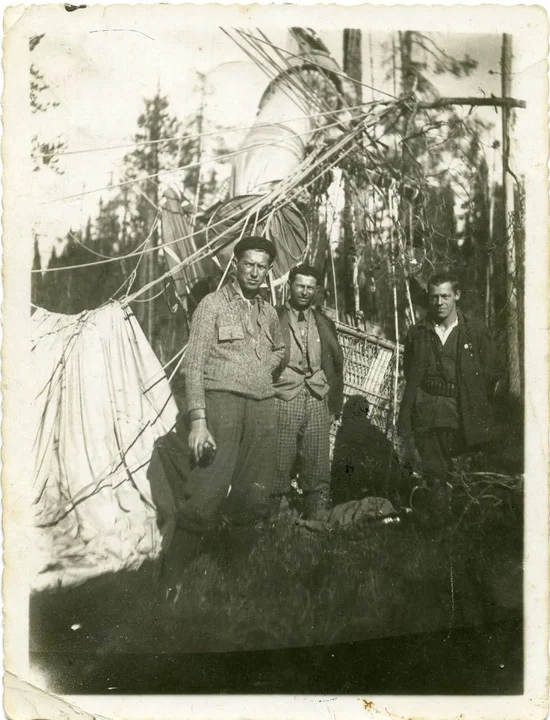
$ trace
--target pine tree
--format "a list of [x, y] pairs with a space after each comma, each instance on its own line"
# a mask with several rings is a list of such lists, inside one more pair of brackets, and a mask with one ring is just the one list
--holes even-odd
[[[356, 320], [364, 315], [392, 337], [395, 331], [392, 285], [396, 283], [398, 294], [399, 334], [403, 333], [408, 323], [416, 319], [413, 304], [422, 299], [422, 287], [431, 268], [440, 264], [465, 266], [472, 261], [460, 246], [462, 236], [457, 235], [456, 210], [460, 202], [467, 205], [460, 213], [472, 214], [475, 193], [478, 206], [484, 180], [479, 138], [490, 127], [472, 113], [464, 118], [451, 107], [435, 110], [418, 107], [419, 102], [435, 102], [438, 98], [437, 77], [445, 72], [460, 78], [472, 72], [477, 64], [471, 57], [455, 58], [447, 55], [428, 34], [406, 31], [398, 34], [391, 48], [389, 63], [394, 72], [395, 94], [401, 97], [399, 104], [385, 113], [377, 133], [384, 143], [372, 143], [370, 135], [365, 135], [364, 143], [341, 164], [345, 178], [344, 237], [339, 263], [343, 271], [347, 313]], [[362, 102], [360, 41], [348, 31], [344, 36], [344, 68], [352, 80], [355, 93], [348, 92], [350, 105]], [[459, 177], [447, 172], [451, 159], [461, 161]], [[480, 225], [476, 230], [476, 238], [483, 233]]]
[[92, 224], [91, 217], [88, 217], [84, 237], [84, 245], [87, 247], [91, 247], [93, 242], [92, 231]]
[[91, 250], [89, 262], [98, 262], [97, 266], [89, 268], [94, 281], [90, 288], [90, 306], [97, 307], [106, 302], [114, 296], [117, 290], [122, 284], [123, 274], [120, 262], [100, 262], [115, 257], [120, 254], [120, 222], [119, 218], [120, 206], [119, 198], [115, 198], [105, 203], [100, 197], [98, 213], [92, 229], [91, 219], [89, 217], [85, 231], [83, 245]]
[[38, 238], [38, 235], [35, 231], [34, 236], [34, 248], [31, 279], [31, 301], [33, 305], [42, 306], [43, 300], [43, 280], [41, 272], [41, 261]]
[[[464, 119], [453, 106], [436, 110], [417, 107], [419, 101], [435, 102], [440, 96], [437, 86], [437, 77], [445, 73], [460, 77], [468, 76], [477, 66], [477, 62], [467, 54], [460, 58], [453, 57], [444, 51], [430, 35], [414, 31], [399, 32], [388, 61], [395, 75], [394, 81], [401, 98], [401, 114], [392, 131], [395, 142], [389, 144], [388, 159], [399, 182], [399, 201], [397, 217], [398, 256], [398, 273], [403, 280], [404, 291], [418, 303], [422, 304], [422, 288], [433, 268], [454, 267], [458, 272], [467, 270], [472, 262], [472, 219], [480, 209], [482, 186], [485, 180], [479, 138], [491, 127], [472, 112]], [[468, 299], [478, 305], [484, 301], [483, 292], [473, 292]], [[479, 267], [479, 280], [485, 288], [485, 265]], [[449, 172], [451, 161], [461, 163], [458, 173]], [[460, 215], [466, 218], [466, 232], [456, 230], [462, 222]], [[482, 231], [479, 225], [475, 229], [476, 242], [480, 240]], [[483, 255], [483, 250], [475, 249], [476, 261]], [[417, 263], [411, 266], [408, 256]], [[483, 248], [488, 244], [483, 238]], [[475, 311], [483, 312], [482, 306]]]
[[[64, 174], [57, 154], [66, 148], [65, 142], [58, 136], [54, 139], [44, 139], [35, 134], [32, 138], [32, 145], [31, 154], [34, 166], [34, 172], [38, 171], [43, 167], [48, 167], [58, 174]], [[48, 99], [48, 92], [51, 88], [37, 64], [32, 61], [30, 69], [29, 100], [32, 114], [44, 113], [53, 108], [58, 107], [59, 103], [54, 100]], [[44, 33], [30, 37], [29, 48], [30, 52], [34, 52], [36, 48], [44, 37]]]
[[[138, 119], [138, 131], [134, 137], [136, 148], [125, 157], [125, 180], [133, 180], [131, 188], [124, 196], [127, 204], [124, 209], [125, 243], [129, 234], [134, 248], [140, 246], [149, 238], [143, 249], [144, 253], [139, 264], [138, 286], [143, 287], [154, 281], [164, 269], [159, 261], [158, 253], [151, 249], [158, 247], [160, 239], [158, 223], [161, 195], [161, 183], [169, 179], [177, 183], [177, 175], [171, 176], [163, 174], [168, 170], [176, 170], [181, 163], [181, 149], [179, 137], [181, 126], [178, 120], [169, 112], [169, 100], [158, 91], [154, 97], [144, 100], [145, 109]], [[139, 299], [150, 301], [137, 303], [134, 311], [154, 348], [157, 344], [158, 329], [155, 322], [155, 315], [164, 312], [161, 299], [152, 297], [158, 292], [155, 287]]]

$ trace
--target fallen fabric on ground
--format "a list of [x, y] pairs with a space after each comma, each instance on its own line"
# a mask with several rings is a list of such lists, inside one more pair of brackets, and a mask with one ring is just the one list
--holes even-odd
[[330, 512], [325, 520], [298, 520], [299, 524], [312, 530], [319, 530], [330, 529], [338, 527], [343, 528], [359, 527], [363, 525], [374, 521], [396, 516], [397, 514], [395, 509], [391, 502], [385, 498], [377, 497], [366, 497], [359, 500], [354, 500], [335, 506]]
[[32, 393], [31, 413], [34, 473], [33, 486], [36, 538], [36, 589], [77, 584], [101, 573], [139, 567], [145, 559], [159, 556], [163, 541], [169, 538], [174, 522], [174, 501], [170, 489], [162, 479], [148, 479], [147, 472], [155, 440], [166, 434], [175, 423], [177, 410], [166, 375], [133, 314], [117, 302], [72, 316], [51, 313], [39, 308], [32, 317]]

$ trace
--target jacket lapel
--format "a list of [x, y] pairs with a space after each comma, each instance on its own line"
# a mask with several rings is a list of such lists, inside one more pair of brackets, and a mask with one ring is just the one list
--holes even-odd
[[279, 321], [285, 346], [285, 351], [280, 370], [281, 372], [287, 366], [290, 359], [290, 335], [291, 331], [290, 329], [288, 309], [284, 306], [279, 306], [277, 309], [277, 313], [279, 317]]
[[295, 314], [288, 308], [286, 308], [287, 315], [290, 329], [301, 351], [305, 354], [304, 351], [302, 337], [298, 326], [296, 321]]

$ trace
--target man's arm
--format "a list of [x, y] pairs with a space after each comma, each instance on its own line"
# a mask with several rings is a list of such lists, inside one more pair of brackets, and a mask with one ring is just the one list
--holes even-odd
[[411, 367], [412, 367], [414, 354], [413, 347], [413, 342], [412, 338], [413, 334], [413, 327], [410, 327], [407, 333], [404, 346], [403, 365], [403, 371], [406, 382], [408, 379]]
[[206, 407], [204, 383], [204, 368], [213, 343], [215, 338], [215, 315], [210, 296], [206, 296], [199, 304], [193, 316], [184, 364], [184, 371], [188, 414], [190, 422], [189, 446], [197, 463], [201, 458], [206, 444], [216, 448], [214, 439], [208, 429], [206, 414]]
[[285, 345], [281, 328], [278, 316], [274, 309], [271, 321], [272, 345], [272, 350], [270, 358], [270, 371], [272, 375], [276, 373], [282, 362], [285, 354]]
[[334, 402], [333, 413], [337, 418], [341, 413], [344, 400], [344, 354], [341, 346], [339, 342], [337, 329], [335, 323], [325, 314], [321, 312], [321, 316], [328, 327], [332, 339], [329, 346], [334, 365], [334, 376], [331, 383], [331, 395], [335, 398]]
[[183, 367], [184, 371], [188, 412], [205, 409], [204, 371], [207, 360], [215, 338], [215, 315], [210, 296], [206, 296], [199, 304], [193, 316], [187, 348]]
[[333, 321], [329, 318], [327, 318], [334, 336], [335, 340], [333, 351], [335, 367], [336, 371], [339, 375], [343, 375], [344, 359], [344, 354], [341, 346], [338, 339], [338, 334], [336, 326]]

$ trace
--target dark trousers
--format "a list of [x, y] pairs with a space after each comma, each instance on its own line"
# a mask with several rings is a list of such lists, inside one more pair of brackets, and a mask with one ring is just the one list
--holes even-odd
[[206, 409], [207, 425], [217, 445], [217, 452], [212, 463], [205, 467], [196, 466], [192, 470], [185, 490], [186, 500], [181, 506], [178, 515], [178, 526], [188, 531], [200, 533], [214, 529], [222, 519], [227, 523], [238, 528], [252, 525], [269, 514], [269, 496], [275, 469], [277, 430], [274, 398], [255, 400], [227, 392], [211, 391], [206, 393]]
[[452, 460], [464, 452], [465, 448], [460, 431], [455, 429], [447, 428], [434, 428], [433, 431], [415, 434], [415, 444], [421, 459], [423, 473], [427, 480], [449, 480], [452, 469]]

